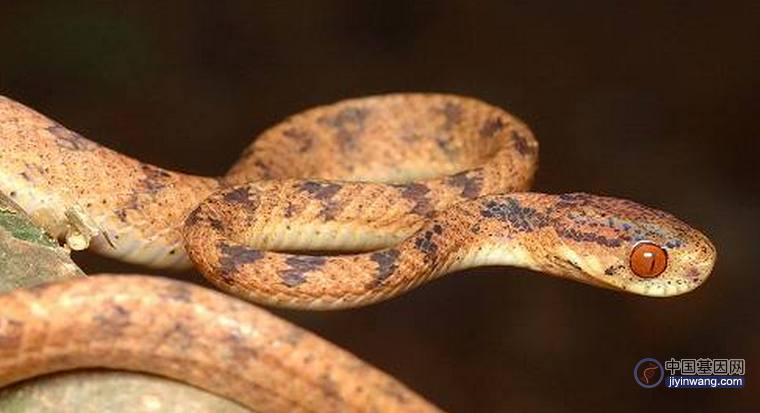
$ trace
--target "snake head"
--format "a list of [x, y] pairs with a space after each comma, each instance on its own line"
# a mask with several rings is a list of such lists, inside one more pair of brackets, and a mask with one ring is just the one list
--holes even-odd
[[669, 214], [626, 200], [580, 194], [562, 194], [551, 208], [554, 218], [553, 227], [561, 242], [561, 256], [577, 270], [574, 277], [587, 283], [648, 296], [659, 297], [679, 295], [695, 289], [709, 277], [716, 258], [716, 249], [705, 235]]

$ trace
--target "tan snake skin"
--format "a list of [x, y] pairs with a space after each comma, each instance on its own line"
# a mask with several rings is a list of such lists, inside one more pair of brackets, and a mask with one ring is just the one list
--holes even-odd
[[[716, 250], [704, 235], [669, 214], [628, 201], [579, 193], [552, 195], [526, 192], [537, 167], [538, 144], [526, 126], [503, 110], [473, 99], [450, 95], [400, 94], [348, 100], [295, 115], [260, 135], [224, 178], [199, 177], [166, 170], [131, 159], [92, 142], [16, 102], [0, 96], [0, 191], [10, 195], [46, 230], [77, 250], [90, 244], [102, 254], [153, 267], [184, 267], [192, 261], [218, 287], [254, 302], [303, 309], [333, 309], [364, 305], [392, 297], [446, 273], [486, 264], [520, 266], [606, 288], [652, 296], [671, 296], [691, 291], [707, 279], [715, 262]], [[176, 378], [231, 398], [262, 412], [310, 411], [425, 412], [438, 410], [384, 375], [323, 342], [234, 299], [174, 282], [138, 277], [99, 277], [10, 293], [0, 298], [0, 385], [47, 372], [93, 366], [139, 370]], [[262, 370], [272, 375], [264, 382]]]
[[318, 412], [406, 412], [431, 413], [441, 411], [393, 379], [333, 345], [256, 307], [228, 296], [178, 281], [142, 276], [102, 276], [79, 279], [18, 290], [0, 296], [0, 386], [43, 374], [76, 368], [103, 367], [152, 373], [185, 382], [227, 397], [259, 413]]
[[[671, 296], [692, 290], [708, 277], [715, 259], [715, 249], [705, 236], [670, 215], [630, 202], [582, 194], [552, 196], [532, 193], [506, 194], [527, 190], [537, 165], [537, 141], [522, 122], [500, 109], [477, 100], [452, 95], [398, 94], [348, 100], [309, 110], [286, 120], [260, 135], [224, 179], [185, 175], [148, 165], [106, 149], [9, 99], [0, 99], [0, 189], [10, 195], [54, 235], [67, 239], [70, 245], [86, 244], [91, 235], [97, 251], [125, 260], [154, 266], [186, 266], [181, 230], [183, 219], [188, 252], [204, 275], [221, 288], [254, 301], [286, 307], [328, 309], [369, 304], [392, 296], [452, 270], [482, 265], [517, 265], [591, 284], [653, 296]], [[654, 277], [640, 277], [631, 270], [631, 253], [639, 242], [653, 243], [665, 257], [664, 272]], [[304, 251], [368, 252], [331, 256], [291, 253]]]

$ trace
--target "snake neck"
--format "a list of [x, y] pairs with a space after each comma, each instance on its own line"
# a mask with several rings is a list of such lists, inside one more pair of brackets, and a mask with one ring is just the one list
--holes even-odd
[[454, 254], [447, 272], [485, 266], [503, 266], [518, 267], [587, 283], [597, 283], [588, 277], [582, 265], [586, 265], [585, 258], [578, 255], [569, 246], [576, 242], [572, 237], [583, 237], [587, 235], [580, 226], [571, 227], [566, 224], [563, 217], [571, 211], [563, 209], [561, 196], [537, 193], [514, 193], [502, 195], [493, 195], [480, 198], [476, 202], [457, 205], [445, 213], [454, 216], [465, 216], [469, 219], [461, 231], [466, 235], [459, 235], [467, 240], [464, 247]]

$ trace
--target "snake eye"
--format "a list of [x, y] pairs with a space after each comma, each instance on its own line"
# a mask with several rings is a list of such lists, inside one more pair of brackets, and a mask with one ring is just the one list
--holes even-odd
[[667, 252], [659, 246], [650, 242], [643, 242], [636, 245], [630, 255], [630, 268], [637, 276], [645, 278], [651, 278], [659, 276], [666, 268], [668, 259]]

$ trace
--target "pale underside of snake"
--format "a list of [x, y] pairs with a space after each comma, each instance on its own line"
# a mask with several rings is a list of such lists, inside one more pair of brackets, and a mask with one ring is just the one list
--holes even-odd
[[[84, 248], [91, 239], [95, 250], [115, 258], [156, 267], [187, 267], [189, 257], [207, 278], [220, 288], [251, 301], [292, 308], [331, 309], [364, 305], [392, 297], [437, 277], [461, 269], [485, 265], [520, 266], [606, 288], [659, 297], [676, 295], [692, 290], [705, 281], [715, 261], [715, 249], [704, 235], [669, 214], [628, 201], [580, 193], [553, 195], [526, 192], [537, 167], [538, 143], [524, 124], [501, 109], [473, 99], [449, 95], [425, 94], [399, 94], [349, 100], [307, 111], [290, 118], [261, 134], [224, 178], [199, 177], [166, 170], [131, 159], [92, 142], [16, 102], [0, 97], [0, 190], [11, 196], [52, 235], [65, 240], [71, 247]], [[109, 358], [90, 358], [90, 364], [115, 367]], [[136, 342], [142, 335], [136, 328], [121, 332]], [[84, 321], [69, 326], [72, 330], [89, 328]], [[133, 359], [149, 360], [149, 354], [132, 355]], [[173, 376], [173, 371], [142, 370]], [[61, 362], [59, 369], [80, 366]], [[146, 351], [136, 343], [132, 351]], [[110, 289], [105, 281], [99, 288]]]

